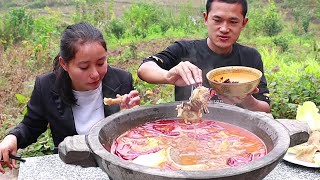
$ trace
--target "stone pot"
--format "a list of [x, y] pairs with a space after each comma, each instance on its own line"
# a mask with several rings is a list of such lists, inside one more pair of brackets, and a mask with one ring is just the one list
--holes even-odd
[[177, 115], [176, 107], [180, 102], [162, 104], [123, 110], [104, 119], [97, 123], [90, 131], [89, 136], [79, 135], [66, 138], [59, 146], [59, 156], [65, 163], [86, 166], [99, 166], [108, 176], [112, 180], [157, 180], [208, 179], [231, 180], [229, 179], [244, 180], [254, 179], [255, 180], [262, 179], [271, 171], [272, 171], [283, 157], [290, 146], [296, 145], [307, 141], [309, 136], [309, 130], [307, 123], [289, 120], [276, 120], [264, 113], [251, 111], [237, 107], [220, 103], [210, 104], [208, 108], [210, 113], [204, 114], [203, 119], [210, 119], [229, 123], [246, 129], [258, 136], [266, 145], [268, 154], [261, 158], [244, 165], [217, 170], [203, 171], [178, 171], [161, 169], [143, 166], [122, 159], [110, 153], [110, 147], [115, 139], [126, 131], [142, 124], [160, 119], [174, 119]]

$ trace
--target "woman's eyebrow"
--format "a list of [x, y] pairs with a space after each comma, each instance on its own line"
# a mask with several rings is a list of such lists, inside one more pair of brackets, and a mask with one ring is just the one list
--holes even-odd
[[89, 61], [81, 61], [77, 64], [81, 65], [84, 64], [85, 65], [89, 63]]
[[97, 60], [100, 60], [105, 59], [107, 56], [108, 55], [106, 55], [102, 56], [102, 57]]

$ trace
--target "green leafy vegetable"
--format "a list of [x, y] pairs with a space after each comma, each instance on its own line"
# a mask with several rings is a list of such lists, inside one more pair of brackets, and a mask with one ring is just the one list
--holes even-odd
[[314, 158], [315, 164], [316, 164], [320, 166], [320, 151], [318, 154], [317, 152], [314, 156]]
[[319, 130], [320, 130], [320, 117], [319, 110], [314, 103], [310, 101], [305, 101], [302, 106], [300, 105], [298, 106], [297, 111], [296, 119], [301, 121], [305, 121], [307, 122], [309, 126], [312, 131]]

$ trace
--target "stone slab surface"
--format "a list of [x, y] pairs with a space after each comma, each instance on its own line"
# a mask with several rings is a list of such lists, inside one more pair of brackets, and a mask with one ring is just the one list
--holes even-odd
[[[26, 162], [20, 164], [18, 180], [35, 180], [33, 179], [42, 180], [100, 180], [108, 180], [107, 175], [99, 168], [95, 167], [83, 168], [79, 166], [65, 164], [65, 163], [61, 161], [58, 155], [48, 155], [46, 156], [25, 158]], [[264, 180], [320, 180], [320, 168], [309, 168], [296, 165], [284, 161], [279, 163], [276, 167]]]
[[65, 164], [59, 157], [60, 156], [56, 155], [50, 155], [38, 157], [34, 157], [26, 158], [26, 163], [21, 163], [19, 171], [18, 180], [76, 180], [107, 180], [109, 179], [107, 175], [101, 169], [96, 167], [92, 167], [84, 168], [80, 166], [72, 165]]

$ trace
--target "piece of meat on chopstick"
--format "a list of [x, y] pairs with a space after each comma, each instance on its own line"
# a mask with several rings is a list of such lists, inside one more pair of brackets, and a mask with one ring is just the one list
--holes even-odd
[[186, 124], [195, 123], [200, 121], [202, 117], [202, 111], [206, 112], [204, 113], [209, 113], [208, 107], [208, 103], [211, 98], [213, 95], [210, 89], [203, 86], [200, 86], [193, 90], [188, 102], [183, 102], [177, 106], [176, 111], [177, 109], [178, 113], [177, 117], [182, 118], [183, 118]]
[[122, 100], [123, 96], [119, 96], [121, 97], [113, 98], [104, 98], [104, 104], [109, 106], [115, 104], [120, 104]]

